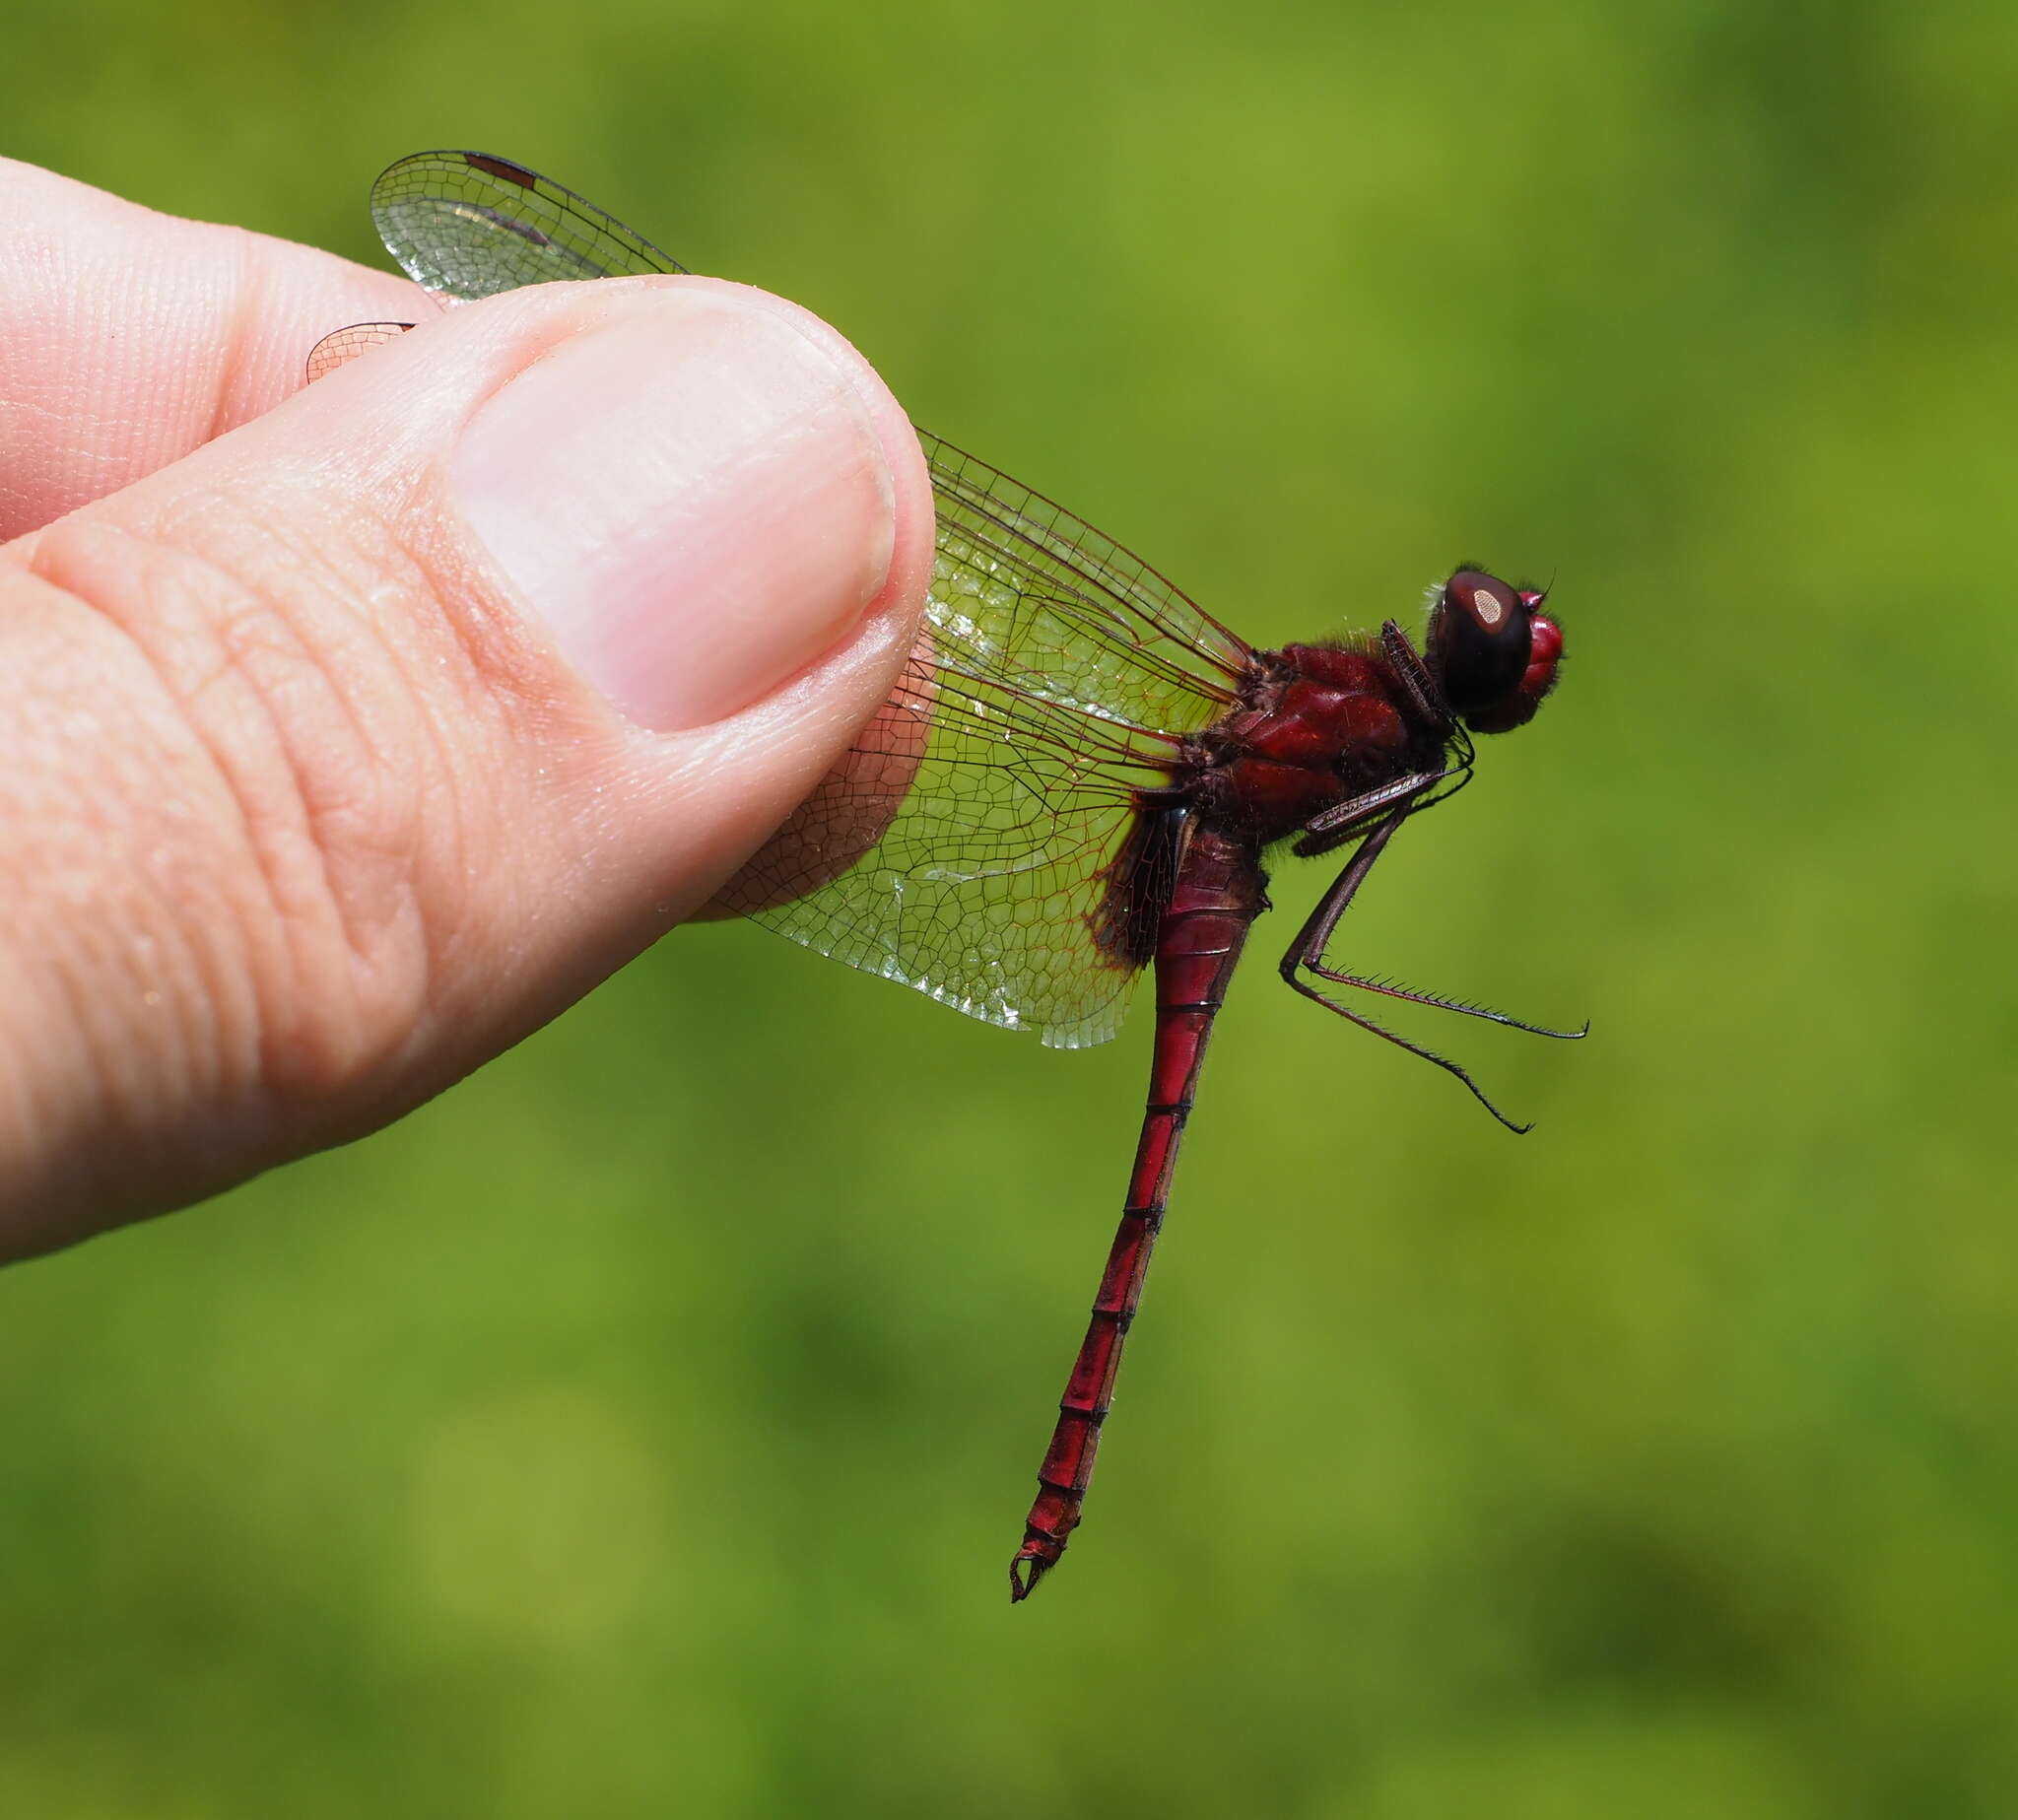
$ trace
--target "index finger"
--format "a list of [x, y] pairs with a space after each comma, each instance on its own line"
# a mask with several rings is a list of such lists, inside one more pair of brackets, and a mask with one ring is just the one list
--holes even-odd
[[348, 323], [373, 318], [425, 319], [437, 306], [411, 282], [303, 246], [239, 229], [168, 216], [29, 165], [0, 158], [0, 542], [18, 536], [138, 480], [265, 411], [303, 386], [306, 355], [321, 336]]

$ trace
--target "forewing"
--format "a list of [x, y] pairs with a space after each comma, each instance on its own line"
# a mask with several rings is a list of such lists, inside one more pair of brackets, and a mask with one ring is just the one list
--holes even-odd
[[922, 433], [940, 510], [935, 568], [920, 637], [893, 698], [843, 760], [724, 896], [726, 905], [827, 955], [917, 988], [967, 1014], [1008, 1028], [1035, 1029], [1055, 1047], [1098, 1044], [1115, 1032], [1139, 959], [1116, 936], [1140, 921], [1128, 912], [1130, 893], [1168, 891], [1169, 880], [1124, 863], [1143, 850], [1129, 840], [1148, 793], [1169, 788], [1184, 738], [1226, 712], [1247, 649], [1126, 553], [1027, 489]]
[[939, 572], [933, 599], [945, 590], [944, 616], [957, 623], [960, 598], [986, 597], [990, 585], [1009, 585], [1022, 609], [976, 630], [969, 661], [1012, 673], [1020, 686], [1092, 713], [1167, 733], [1192, 733], [1218, 716], [1253, 657], [1249, 645], [1216, 622], [1147, 564], [1061, 506], [927, 432], [918, 431], [935, 492]]
[[531, 284], [611, 276], [679, 273], [687, 269], [575, 193], [511, 161], [475, 152], [446, 150], [416, 154], [391, 165], [373, 183], [370, 204], [373, 221], [387, 249], [413, 279], [442, 298], [465, 303]]

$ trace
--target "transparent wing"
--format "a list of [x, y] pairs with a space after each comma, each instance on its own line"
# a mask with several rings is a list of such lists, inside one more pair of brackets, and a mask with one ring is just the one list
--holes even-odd
[[1137, 836], [1147, 794], [1168, 787], [1184, 738], [1227, 712], [1246, 648], [1098, 532], [972, 457], [922, 433], [940, 508], [935, 569], [919, 640], [892, 699], [844, 759], [723, 896], [724, 904], [822, 953], [904, 983], [987, 1023], [1036, 1030], [1053, 1046], [1104, 1042], [1117, 1028], [1142, 951], [1128, 940], [1141, 904], [1169, 886]]
[[[1154, 570], [1060, 506], [928, 434], [919, 433], [938, 504], [937, 552], [924, 625], [896, 692], [850, 752], [723, 896], [722, 903], [826, 955], [917, 988], [967, 1014], [1072, 1047], [1112, 1035], [1142, 954], [1143, 906], [1168, 887], [1168, 849], [1144, 838], [1146, 793], [1168, 788], [1184, 738], [1225, 714], [1253, 654]], [[469, 301], [536, 282], [686, 269], [572, 192], [504, 158], [444, 150], [400, 160], [372, 187], [372, 214], [387, 247], [412, 278], [446, 300]], [[339, 357], [374, 343], [366, 332], [331, 349]]]
[[[382, 242], [408, 275], [445, 303], [469, 302], [531, 284], [611, 276], [684, 272], [685, 268], [584, 199], [511, 160], [472, 151], [439, 150], [411, 155], [386, 168], [371, 186], [370, 211]], [[310, 383], [414, 325], [364, 322], [336, 331], [317, 344], [307, 361]]]
[[[1043, 603], [1043, 612], [976, 630], [988, 645], [970, 660], [1013, 667], [1019, 684], [1067, 706], [1166, 732], [1191, 733], [1218, 717], [1252, 659], [1252, 647], [1211, 618], [1142, 560], [1052, 502], [927, 432], [917, 432], [934, 487], [940, 577], [952, 597], [985, 597], [990, 583], [1012, 586], [1021, 600]], [[948, 621], [958, 621], [958, 608], [948, 600]]]
[[370, 204], [375, 227], [389, 252], [413, 280], [444, 299], [465, 303], [530, 284], [610, 276], [683, 272], [687, 269], [575, 193], [509, 160], [476, 152], [445, 150], [414, 154], [388, 167], [373, 183]]
[[411, 323], [386, 321], [352, 324], [327, 335], [311, 350], [306, 363], [306, 379], [311, 383], [372, 349], [397, 338], [415, 326]]

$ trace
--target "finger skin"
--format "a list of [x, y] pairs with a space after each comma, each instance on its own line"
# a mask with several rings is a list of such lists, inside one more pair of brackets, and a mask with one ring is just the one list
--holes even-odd
[[302, 388], [307, 352], [329, 330], [363, 319], [420, 320], [437, 313], [437, 305], [406, 279], [244, 230], [172, 218], [28, 165], [0, 158], [0, 540], [10, 539], [130, 484], [263, 413]]
[[[15, 682], [0, 721], [0, 886], [12, 910], [0, 932], [0, 1255], [25, 1254], [208, 1193], [275, 1163], [380, 1125], [536, 1027], [707, 898], [806, 793], [884, 698], [909, 642], [931, 562], [932, 511], [924, 464], [901, 408], [833, 330], [781, 301], [706, 279], [665, 278], [536, 288], [449, 313], [261, 415], [262, 359], [216, 367], [197, 392], [243, 426], [0, 552], [0, 670]], [[447, 452], [470, 414], [543, 353], [623, 313], [698, 303], [765, 324], [779, 316], [856, 369], [895, 486], [895, 542], [888, 579], [850, 635], [737, 714], [676, 735], [644, 733], [571, 671], [453, 509], [444, 480]], [[195, 433], [185, 398], [171, 411], [85, 414], [105, 461], [136, 463]], [[242, 328], [241, 351], [291, 338], [287, 330]], [[37, 482], [43, 506], [82, 468]]]

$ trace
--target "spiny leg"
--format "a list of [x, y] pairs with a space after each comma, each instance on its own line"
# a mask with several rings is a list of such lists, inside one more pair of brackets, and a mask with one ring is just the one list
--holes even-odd
[[[1463, 1066], [1336, 1002], [1300, 977], [1307, 970], [1316, 977], [1429, 1004], [1443, 1005], [1443, 1001], [1335, 973], [1322, 967], [1325, 947], [1352, 900], [1389, 841], [1418, 805], [1411, 802], [1391, 811], [1365, 835], [1356, 852], [1305, 923], [1280, 963], [1280, 976], [1293, 989], [1359, 1027], [1447, 1072], [1463, 1084], [1495, 1119], [1515, 1133], [1525, 1133], [1532, 1126], [1516, 1123], [1501, 1112]], [[1485, 1011], [1452, 1003], [1446, 1008], [1463, 1010], [1524, 1029], [1534, 1028]], [[1575, 1036], [1581, 1033], [1538, 1032], [1547, 1035]]]

